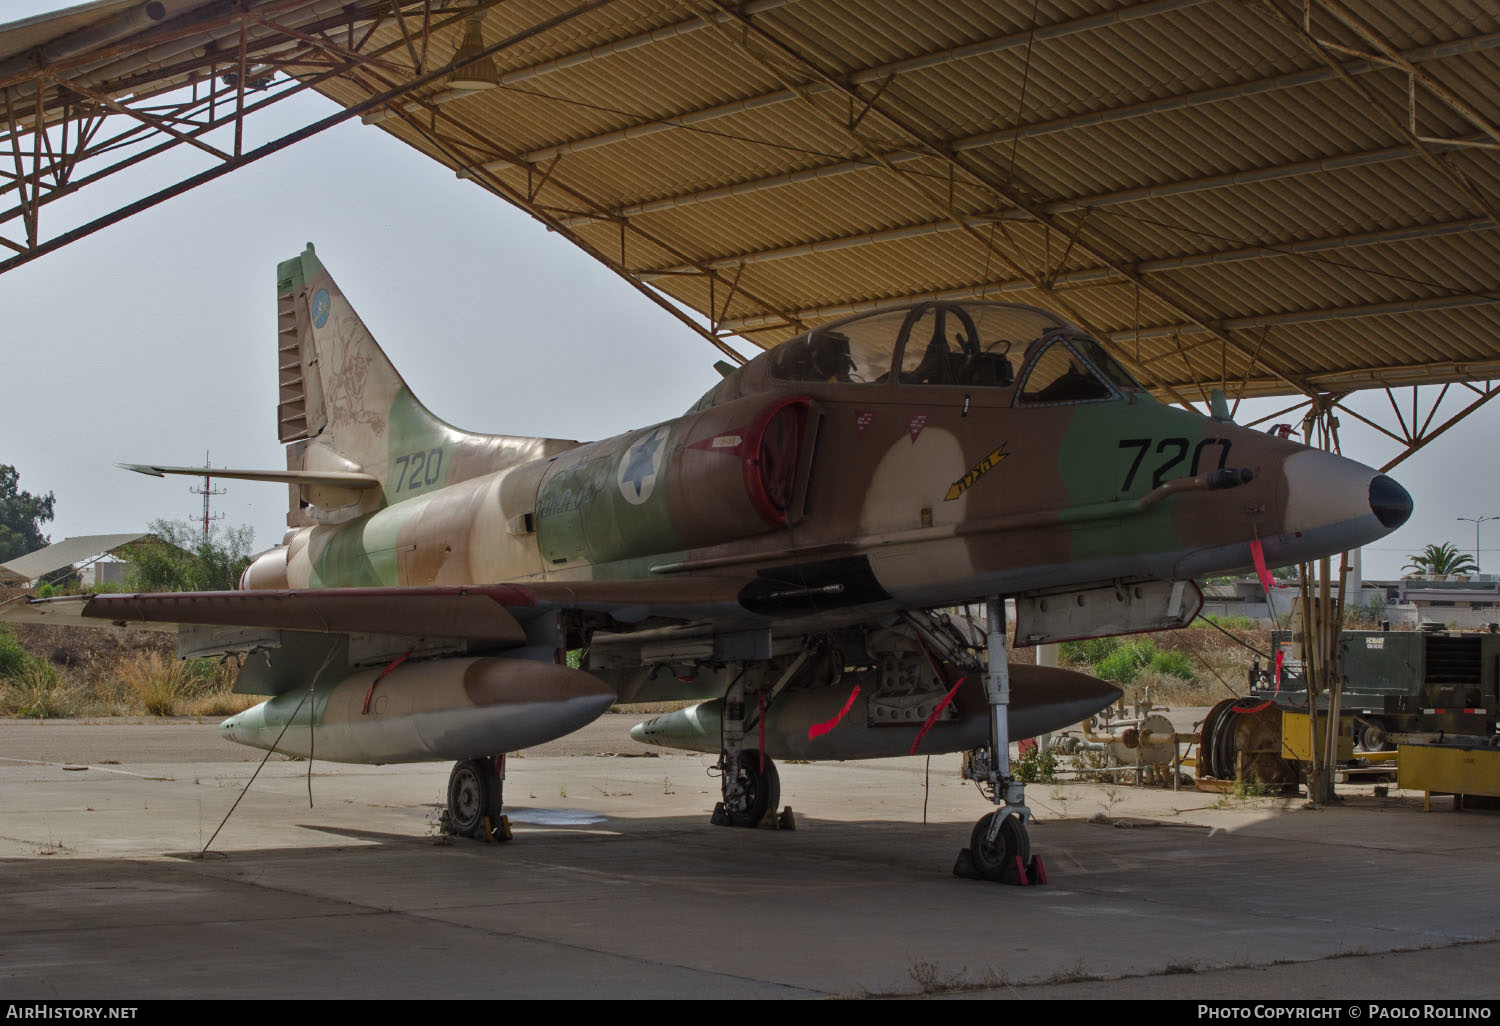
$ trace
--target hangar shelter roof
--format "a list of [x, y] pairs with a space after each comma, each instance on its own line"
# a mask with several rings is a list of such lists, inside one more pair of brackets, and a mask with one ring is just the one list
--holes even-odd
[[0, 581], [29, 582], [40, 578], [56, 570], [86, 561], [91, 562], [105, 555], [111, 554], [128, 545], [148, 536], [144, 533], [134, 533], [80, 536], [71, 537], [21, 556], [0, 565]]
[[[0, 28], [0, 87], [14, 140], [40, 117], [49, 141], [70, 118], [88, 111], [134, 117], [135, 130], [164, 132], [164, 145], [209, 146], [204, 137], [283, 92], [309, 88], [527, 211], [662, 302], [664, 297], [698, 312], [719, 342], [736, 334], [764, 348], [821, 322], [922, 297], [1003, 299], [1043, 307], [1086, 327], [1147, 384], [1171, 398], [1201, 400], [1213, 386], [1234, 395], [1345, 393], [1360, 388], [1500, 379], [1500, 7], [1489, 0], [108, 0]], [[35, 230], [47, 183], [35, 184], [15, 262], [50, 244]], [[171, 120], [137, 105], [193, 91]], [[18, 163], [2, 187], [25, 208], [27, 168]], [[252, 154], [215, 143], [225, 169]]]

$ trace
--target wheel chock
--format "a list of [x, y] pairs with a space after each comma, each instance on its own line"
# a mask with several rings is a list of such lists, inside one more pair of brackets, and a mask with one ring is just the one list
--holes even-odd
[[1012, 885], [1023, 886], [1030, 885], [1031, 881], [1027, 873], [1026, 867], [1022, 860], [1019, 856], [1014, 856], [1004, 864], [1004, 869], [1001, 882]]
[[497, 823], [492, 823], [488, 816], [484, 818], [484, 836], [487, 843], [502, 843], [510, 841], [513, 835], [508, 815], [500, 815]]
[[1030, 863], [1027, 868], [1030, 881], [1033, 885], [1045, 885], [1048, 881], [1045, 867], [1040, 855], [1034, 855]]
[[[1023, 864], [1019, 857], [1014, 857], [1008, 865], [1000, 882], [1020, 886], [1043, 885], [1048, 882], [1044, 864], [1040, 856], [1036, 854], [1028, 864]], [[974, 863], [970, 848], [962, 848], [953, 869], [953, 876], [965, 879], [982, 880], [986, 879]]]
[[962, 879], [983, 880], [984, 876], [978, 869], [973, 861], [971, 849], [964, 847], [960, 852], [953, 868], [953, 875]]
[[789, 804], [779, 814], [772, 810], [758, 824], [759, 828], [773, 830], [796, 830], [795, 816]]
[[725, 810], [723, 802], [717, 802], [712, 813], [710, 820], [711, 825], [722, 826], [731, 825], [729, 819]]

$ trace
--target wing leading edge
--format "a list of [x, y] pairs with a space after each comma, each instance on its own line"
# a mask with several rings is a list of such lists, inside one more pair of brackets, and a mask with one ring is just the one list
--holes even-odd
[[103, 620], [122, 626], [169, 631], [179, 625], [261, 628], [324, 633], [367, 633], [397, 636], [482, 640], [496, 647], [520, 645], [527, 639], [522, 623], [543, 612], [574, 610], [599, 614], [628, 624], [654, 618], [678, 622], [736, 609], [737, 582], [708, 580], [688, 582], [588, 581], [474, 586], [362, 588], [125, 594], [49, 599], [18, 598], [0, 605], [0, 620], [98, 625]]

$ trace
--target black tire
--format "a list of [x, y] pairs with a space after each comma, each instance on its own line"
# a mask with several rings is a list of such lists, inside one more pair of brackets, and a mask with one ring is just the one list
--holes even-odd
[[1020, 857], [1023, 869], [1029, 865], [1031, 858], [1029, 834], [1020, 816], [1015, 814], [1006, 814], [994, 843], [987, 840], [990, 823], [1000, 812], [991, 812], [979, 820], [971, 832], [970, 850], [973, 863], [984, 878], [991, 881], [1001, 881], [1008, 869], [1014, 869], [1013, 859]]
[[1233, 703], [1225, 709], [1215, 727], [1215, 736], [1213, 748], [1213, 772], [1215, 777], [1222, 780], [1232, 780], [1238, 778], [1238, 765], [1236, 739], [1240, 715], [1236, 710], [1253, 704], [1242, 699]]
[[501, 806], [499, 785], [493, 760], [488, 758], [466, 760], [456, 763], [450, 775], [447, 791], [447, 805], [444, 825], [446, 832], [459, 836], [484, 838], [486, 816], [492, 826], [498, 824]]
[[779, 805], [780, 793], [779, 774], [773, 761], [769, 756], [762, 757], [759, 750], [745, 750], [740, 755], [739, 778], [744, 789], [742, 796], [735, 802], [725, 801], [725, 811], [731, 825], [752, 828], [758, 826], [768, 813], [774, 815]]
[[1236, 699], [1224, 699], [1211, 708], [1200, 725], [1200, 740], [1197, 766], [1200, 776], [1217, 777], [1216, 766], [1218, 761], [1215, 743], [1220, 722], [1229, 715], [1228, 709], [1235, 703]]
[[1358, 732], [1356, 737], [1360, 747], [1367, 752], [1381, 752], [1395, 750], [1396, 746], [1386, 739], [1388, 729], [1386, 724], [1378, 720], [1371, 719], [1368, 723], [1358, 724]]

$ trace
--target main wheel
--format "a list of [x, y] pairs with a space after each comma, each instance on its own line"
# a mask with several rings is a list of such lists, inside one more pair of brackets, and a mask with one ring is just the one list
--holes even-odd
[[493, 760], [488, 758], [462, 760], [453, 767], [448, 784], [446, 816], [444, 826], [447, 832], [459, 836], [484, 837], [486, 816], [493, 826], [499, 822], [501, 794]]
[[975, 866], [986, 879], [992, 881], [1001, 881], [1007, 869], [1014, 866], [1013, 859], [1020, 858], [1023, 868], [1029, 865], [1031, 857], [1029, 835], [1020, 815], [1006, 813], [994, 842], [988, 840], [989, 829], [992, 821], [1000, 812], [991, 812], [979, 820], [971, 832], [970, 845], [971, 856]]
[[757, 827], [768, 812], [774, 814], [778, 806], [780, 794], [779, 774], [772, 759], [757, 750], [744, 750], [740, 756], [739, 777], [743, 790], [741, 795], [733, 801], [726, 799], [724, 803], [725, 812], [732, 826]]

